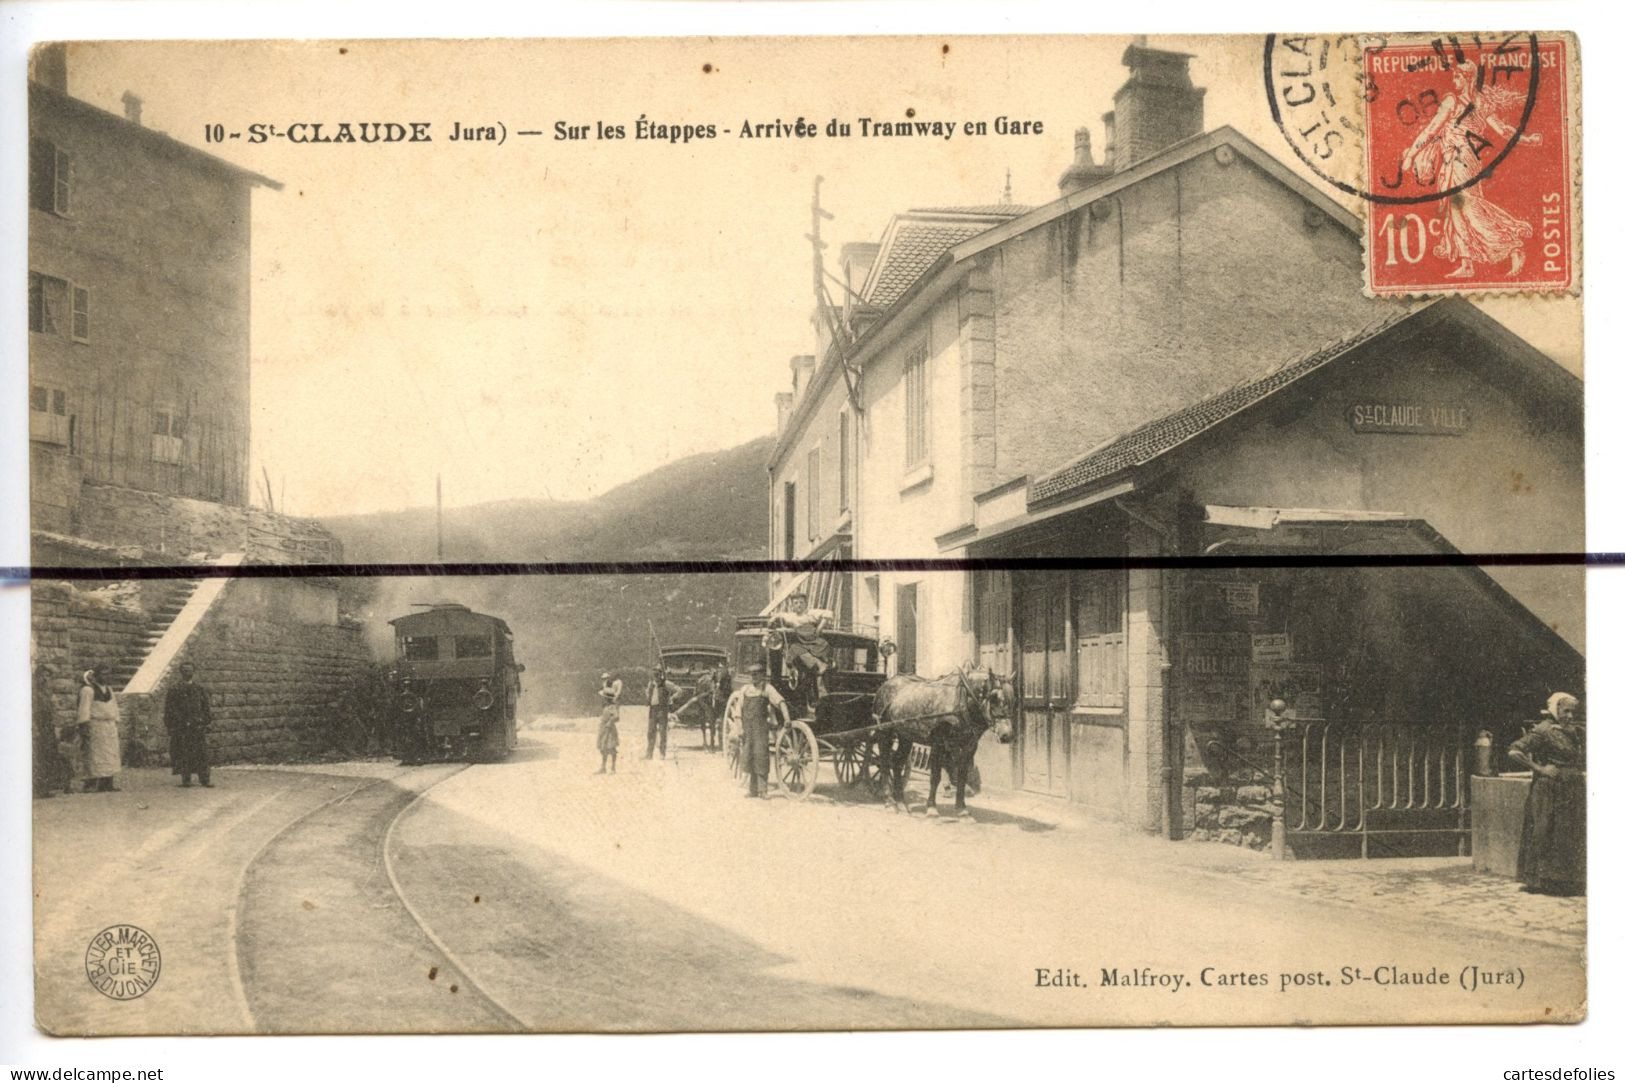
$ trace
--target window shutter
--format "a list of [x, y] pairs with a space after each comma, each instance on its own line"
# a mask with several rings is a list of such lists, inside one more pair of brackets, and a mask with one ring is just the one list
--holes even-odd
[[30, 207], [51, 212], [55, 205], [55, 162], [56, 148], [49, 141], [34, 137], [30, 142]]
[[45, 327], [44, 277], [37, 273], [29, 272], [29, 330], [33, 332], [44, 332]]
[[54, 210], [61, 215], [69, 215], [71, 208], [71, 192], [72, 158], [68, 153], [58, 148], [55, 152], [55, 169]]
[[64, 311], [69, 301], [66, 281], [55, 277], [40, 275], [40, 313], [39, 330], [48, 334], [62, 334]]
[[89, 291], [87, 287], [73, 286], [72, 291], [73, 296], [72, 337], [78, 341], [88, 341], [90, 333], [89, 300]]

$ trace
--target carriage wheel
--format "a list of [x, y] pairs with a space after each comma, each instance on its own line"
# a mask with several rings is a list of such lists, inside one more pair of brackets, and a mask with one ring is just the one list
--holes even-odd
[[779, 785], [792, 799], [804, 799], [816, 786], [819, 767], [819, 747], [817, 739], [806, 723], [798, 720], [792, 722], [781, 730], [775, 743], [775, 767]]
[[839, 782], [848, 787], [856, 785], [865, 778], [866, 763], [858, 746], [843, 743], [834, 748], [832, 757], [836, 776]]
[[884, 800], [888, 794], [887, 780], [883, 768], [879, 743], [871, 740], [863, 749], [863, 779], [876, 799]]

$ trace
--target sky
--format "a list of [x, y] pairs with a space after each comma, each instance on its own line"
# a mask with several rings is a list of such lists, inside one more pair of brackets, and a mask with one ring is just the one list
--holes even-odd
[[[69, 91], [115, 113], [126, 90], [143, 98], [143, 123], [285, 184], [253, 195], [252, 316], [253, 478], [268, 470], [286, 511], [322, 516], [430, 504], [440, 474], [449, 506], [512, 498], [586, 499], [684, 455], [736, 445], [773, 430], [773, 393], [788, 386], [788, 358], [812, 351], [809, 224], [813, 179], [822, 175], [830, 257], [844, 241], [877, 240], [891, 213], [912, 206], [998, 202], [1008, 175], [1016, 203], [1047, 203], [1073, 153], [1073, 128], [1088, 124], [1098, 153], [1127, 37], [887, 38], [215, 43], [117, 42], [73, 46]], [[1230, 124], [1302, 172], [1270, 119], [1260, 77], [1261, 37], [1154, 38], [1152, 44], [1194, 53], [1193, 79], [1206, 90], [1206, 126]], [[917, 120], [1040, 120], [1043, 134], [932, 139], [740, 139], [745, 122], [904, 119], [911, 108]], [[429, 121], [436, 141], [426, 145], [320, 145], [249, 141], [249, 124]], [[1578, 301], [1490, 301], [1492, 313], [1578, 372]], [[633, 138], [640, 116], [650, 122], [718, 126], [718, 138], [685, 143]], [[555, 124], [624, 126], [627, 139], [555, 140]], [[506, 127], [505, 143], [446, 141], [453, 125]], [[205, 145], [210, 123], [243, 138]]]

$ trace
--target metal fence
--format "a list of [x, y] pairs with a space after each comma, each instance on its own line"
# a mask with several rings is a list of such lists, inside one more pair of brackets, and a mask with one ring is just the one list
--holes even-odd
[[1283, 762], [1286, 832], [1299, 835], [1359, 837], [1361, 857], [1370, 857], [1373, 838], [1454, 836], [1458, 854], [1465, 853], [1470, 832], [1466, 732], [1463, 726], [1416, 723], [1378, 723], [1352, 724], [1309, 720], [1299, 725], [1296, 734], [1286, 734]]

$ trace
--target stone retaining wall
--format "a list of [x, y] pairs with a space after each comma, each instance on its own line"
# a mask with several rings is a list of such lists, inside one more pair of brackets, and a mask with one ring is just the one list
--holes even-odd
[[1273, 736], [1268, 730], [1230, 727], [1192, 727], [1184, 781], [1183, 804], [1187, 838], [1214, 841], [1268, 851], [1271, 843], [1271, 824], [1278, 805], [1272, 798], [1272, 778], [1266, 767], [1273, 759]]
[[63, 582], [41, 582], [32, 586], [32, 625], [34, 658], [50, 665], [53, 671], [50, 684], [57, 725], [66, 725], [74, 720], [82, 672], [99, 663], [110, 667], [139, 649], [149, 620], [143, 606], [151, 592], [147, 585], [126, 584], [102, 589], [86, 589]]
[[72, 517], [75, 536], [114, 546], [136, 546], [149, 552], [184, 557], [201, 552], [215, 557], [228, 552], [245, 552], [252, 563], [314, 563], [342, 561], [342, 544], [316, 520], [296, 518], [250, 508], [179, 497], [119, 486], [86, 483], [81, 487]]
[[282, 762], [333, 746], [335, 730], [343, 724], [339, 707], [346, 691], [366, 674], [372, 662], [360, 625], [292, 623], [265, 619], [262, 594], [270, 583], [233, 582], [182, 650], [165, 683], [149, 695], [121, 697], [126, 720], [152, 762], [167, 763], [167, 736], [162, 724], [162, 703], [180, 661], [193, 663], [199, 683], [209, 691], [214, 721], [210, 742], [213, 762]]
[[[214, 762], [279, 762], [331, 746], [342, 721], [339, 705], [347, 690], [364, 678], [373, 663], [360, 625], [350, 621], [300, 621], [296, 615], [331, 613], [334, 607], [313, 605], [306, 595], [332, 590], [301, 582], [243, 581], [231, 583], [176, 660], [193, 662], [212, 699], [215, 723], [210, 742]], [[33, 643], [36, 660], [50, 664], [52, 705], [59, 727], [73, 723], [81, 673], [95, 663], [110, 665], [140, 649], [149, 619], [143, 604], [151, 604], [150, 592], [166, 584], [114, 584], [94, 590], [68, 583], [38, 583], [33, 588]], [[128, 764], [167, 763], [168, 739], [161, 720], [165, 685], [147, 695], [120, 695], [122, 745]], [[298, 592], [298, 604], [269, 604], [268, 595]]]

